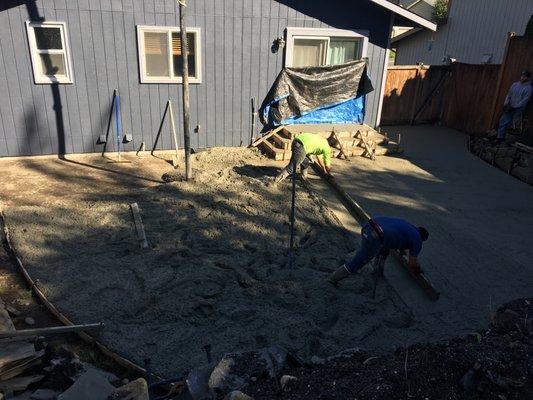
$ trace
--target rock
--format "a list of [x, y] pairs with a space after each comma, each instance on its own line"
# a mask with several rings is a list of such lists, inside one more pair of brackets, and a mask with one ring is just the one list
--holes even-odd
[[224, 400], [254, 400], [253, 398], [240, 391], [232, 391], [224, 397]]
[[108, 400], [149, 400], [148, 388], [146, 380], [142, 378], [139, 378], [116, 389], [109, 395]]
[[297, 379], [295, 376], [289, 375], [283, 375], [280, 379], [280, 385], [282, 389], [283, 390], [284, 390], [292, 383], [298, 380]]
[[310, 360], [312, 364], [321, 365], [325, 364], [325, 359], [319, 357], [315, 355], [313, 356], [312, 356], [311, 360]]
[[499, 310], [492, 314], [491, 323], [495, 330], [501, 333], [505, 333], [511, 331], [517, 330], [517, 325], [519, 322], [519, 316], [515, 311], [508, 309], [503, 310]]
[[164, 182], [168, 183], [177, 181], [178, 182], [184, 181], [186, 179], [185, 178], [182, 173], [181, 173], [177, 171], [172, 171], [170, 172], [164, 173], [161, 178]]
[[57, 400], [106, 400], [115, 389], [108, 381], [108, 380], [95, 370], [94, 369], [90, 369], [78, 378], [70, 388], [58, 396]]
[[59, 394], [58, 392], [48, 389], [39, 389], [37, 390], [31, 394], [30, 399], [33, 400], [56, 400]]
[[460, 383], [461, 386], [465, 391], [469, 395], [474, 393], [479, 385], [479, 376], [478, 378], [480, 367], [481, 367], [479, 363], [476, 363], [473, 368], [466, 372], [464, 376], [461, 378]]
[[31, 317], [26, 317], [24, 320], [27, 325], [33, 325], [35, 324], [35, 320]]
[[194, 369], [188, 374], [186, 381], [189, 396], [194, 400], [198, 400], [211, 399], [215, 397], [214, 391], [210, 388], [208, 383], [212, 372], [216, 364], [212, 363], [211, 364], [204, 366], [200, 368]]

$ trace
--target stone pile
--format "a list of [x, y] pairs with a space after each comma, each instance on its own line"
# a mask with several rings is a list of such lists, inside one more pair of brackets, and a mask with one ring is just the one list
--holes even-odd
[[487, 138], [474, 138], [470, 140], [470, 148], [471, 152], [490, 164], [495, 166], [507, 173], [512, 175], [526, 183], [533, 184], [533, 148], [517, 142], [515, 143], [504, 142], [499, 144], [494, 141]]

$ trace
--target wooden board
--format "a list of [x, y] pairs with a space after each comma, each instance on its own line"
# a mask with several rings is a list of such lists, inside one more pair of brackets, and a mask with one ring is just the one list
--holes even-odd
[[143, 248], [147, 248], [149, 247], [141, 217], [138, 205], [137, 203], [132, 203], [130, 205], [133, 216], [139, 242], [140, 247]]
[[44, 375], [30, 375], [32, 376], [19, 377], [0, 382], [0, 390], [8, 392], [12, 392], [25, 390], [28, 386], [34, 383], [38, 382], [44, 378]]
[[0, 373], [10, 368], [19, 361], [35, 356], [38, 353], [36, 353], [34, 345], [30, 343], [25, 343], [15, 342], [17, 343], [2, 344], [2, 346], [0, 349]]
[[[336, 182], [334, 178], [327, 177], [321, 170], [322, 169], [313, 163], [312, 165], [316, 173], [323, 178], [338, 195], [347, 209], [361, 225], [367, 222], [371, 218], [358, 203]], [[392, 251], [395, 257], [408, 272], [418, 285], [423, 289], [430, 299], [435, 301], [439, 299], [440, 294], [433, 286], [427, 277], [423, 273], [417, 274], [412, 271], [398, 251]]]

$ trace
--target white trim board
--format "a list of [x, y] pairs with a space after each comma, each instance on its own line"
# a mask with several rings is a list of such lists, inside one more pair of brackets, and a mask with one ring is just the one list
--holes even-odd
[[310, 37], [323, 38], [338, 37], [357, 38], [361, 38], [363, 42], [361, 53], [361, 59], [366, 58], [367, 55], [369, 31], [365, 30], [348, 30], [329, 28], [318, 28], [286, 27], [286, 34], [285, 59], [284, 66], [288, 67], [292, 66], [293, 60], [294, 39], [300, 37]]
[[[182, 78], [180, 74], [172, 78], [160, 77], [150, 77], [146, 76], [144, 50], [144, 37], [143, 32], [147, 31], [152, 32], [167, 33], [167, 37], [169, 49], [172, 49], [170, 32], [180, 32], [180, 28], [172, 26], [136, 25], [137, 37], [137, 50], [139, 73], [140, 83], [173, 84], [178, 83], [182, 84]], [[200, 44], [201, 42], [201, 29], [197, 27], [186, 27], [186, 33], [193, 33], [195, 36], [195, 57], [197, 69], [197, 76], [193, 76], [189, 75], [189, 84], [198, 84], [202, 83], [202, 57]], [[169, 71], [171, 70], [172, 56], [171, 50], [168, 55]]]
[[432, 31], [436, 31], [438, 26], [434, 23], [404, 8], [392, 3], [387, 0], [369, 0], [369, 1], [389, 10], [396, 14], [414, 22], [419, 25]]

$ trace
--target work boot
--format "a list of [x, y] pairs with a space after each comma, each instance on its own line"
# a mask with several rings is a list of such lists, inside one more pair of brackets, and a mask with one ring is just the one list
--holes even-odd
[[345, 265], [343, 265], [339, 268], [329, 276], [327, 280], [331, 283], [335, 285], [336, 284], [350, 275], [350, 271], [347, 269]]
[[289, 172], [285, 169], [284, 169], [275, 177], [274, 182], [276, 184], [282, 182], [288, 175], [289, 177]]

